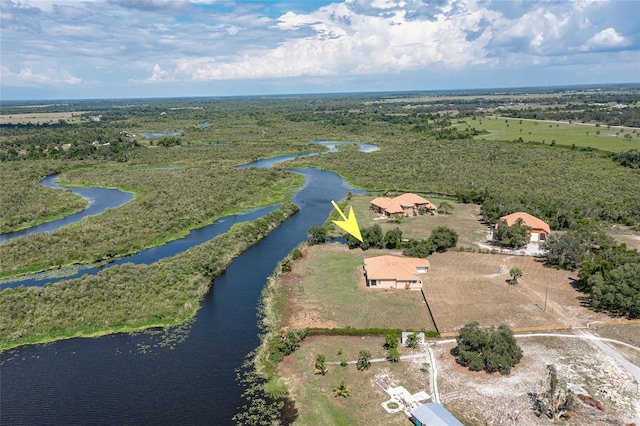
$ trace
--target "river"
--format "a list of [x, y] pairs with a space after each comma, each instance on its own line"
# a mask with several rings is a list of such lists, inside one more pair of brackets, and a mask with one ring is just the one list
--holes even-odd
[[259, 342], [257, 307], [264, 284], [278, 262], [305, 238], [308, 227], [322, 225], [332, 209], [331, 200], [341, 200], [353, 189], [335, 173], [309, 168], [294, 171], [305, 175], [305, 186], [292, 198], [301, 210], [261, 241], [237, 257], [220, 277], [216, 278], [210, 292], [204, 299], [194, 320], [184, 327], [184, 332], [172, 332], [167, 336], [145, 332], [137, 334], [117, 334], [94, 339], [79, 338], [42, 345], [32, 345], [5, 352], [1, 355], [0, 406], [0, 424], [14, 425], [29, 424], [162, 424], [179, 425], [208, 424], [221, 425], [232, 424], [231, 418], [241, 404], [242, 387], [236, 380], [235, 370], [240, 367], [245, 357]]

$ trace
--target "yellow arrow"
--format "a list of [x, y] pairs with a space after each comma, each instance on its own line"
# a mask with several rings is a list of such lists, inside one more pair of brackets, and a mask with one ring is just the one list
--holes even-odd
[[361, 242], [363, 241], [359, 227], [354, 213], [352, 207], [350, 207], [349, 215], [348, 219], [343, 213], [335, 202], [332, 200], [332, 204], [339, 213], [343, 219], [342, 221], [334, 220], [332, 222], [357, 239]]

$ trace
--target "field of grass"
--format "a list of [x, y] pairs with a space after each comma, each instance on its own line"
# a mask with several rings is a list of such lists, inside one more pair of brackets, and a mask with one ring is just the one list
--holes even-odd
[[[372, 353], [372, 358], [384, 358], [387, 352], [383, 349], [384, 337], [324, 337], [317, 336], [307, 338], [298, 350], [284, 360], [279, 367], [279, 374], [288, 384], [299, 411], [299, 416], [294, 425], [363, 425], [368, 424], [405, 425], [409, 423], [406, 415], [401, 412], [390, 414], [380, 405], [391, 397], [375, 382], [376, 376], [380, 377], [385, 375], [393, 380], [397, 386], [403, 386], [411, 393], [422, 391], [429, 393], [429, 373], [420, 371], [421, 364], [426, 359], [420, 359], [395, 363], [385, 362], [373, 363], [368, 370], [358, 371], [353, 364], [343, 367], [339, 365], [329, 365], [329, 370], [325, 376], [314, 374], [314, 361], [317, 354], [324, 354], [328, 362], [340, 360], [339, 350], [347, 360], [356, 360], [360, 350], [367, 349]], [[348, 398], [334, 396], [333, 390], [343, 380], [352, 392]], [[399, 347], [401, 354], [413, 353], [408, 348]]]
[[286, 278], [290, 289], [288, 325], [293, 328], [316, 327], [393, 328], [412, 330], [435, 330], [420, 292], [414, 291], [369, 289], [365, 287], [362, 267], [364, 258], [379, 255], [388, 251], [375, 250], [363, 251], [359, 249], [350, 250], [343, 244], [327, 244], [310, 247], [306, 256], [295, 263], [292, 271]]
[[[429, 257], [431, 267], [424, 284], [424, 292], [440, 332], [456, 331], [470, 321], [477, 321], [483, 326], [497, 325], [505, 323], [512, 327], [567, 325], [584, 326], [589, 322], [600, 320], [611, 321], [610, 317], [592, 311], [581, 305], [586, 296], [572, 286], [577, 273], [545, 267], [543, 263], [533, 257], [474, 253], [449, 251], [445, 253], [436, 253]], [[510, 278], [509, 269], [515, 266], [523, 270], [523, 275], [515, 286], [506, 283]], [[546, 287], [548, 282], [547, 312], [543, 312]]]
[[[465, 119], [463, 124], [459, 122], [452, 124], [461, 130], [465, 127], [474, 127], [478, 130], [484, 130], [490, 133], [476, 136], [475, 139], [498, 140], [514, 140], [521, 137], [524, 141], [542, 142], [551, 145], [554, 139], [557, 145], [583, 147], [589, 147], [605, 151], [617, 152], [640, 148], [640, 133], [636, 129], [601, 126], [597, 127], [591, 124], [580, 124], [561, 122], [498, 117], [484, 117], [475, 120], [471, 119]], [[625, 133], [632, 136], [631, 140], [625, 139]]]
[[60, 120], [63, 120], [69, 123], [77, 123], [81, 121], [81, 116], [87, 112], [84, 111], [80, 111], [76, 112], [44, 112], [40, 113], [36, 112], [9, 114], [0, 114], [0, 124], [20, 124], [18, 123], [29, 124], [56, 123]]
[[[476, 242], [485, 242], [487, 227], [479, 222], [480, 205], [458, 203], [450, 200], [445, 200], [454, 207], [452, 214], [448, 215], [435, 214], [403, 218], [398, 222], [390, 222], [386, 220], [379, 220], [380, 215], [370, 209], [370, 201], [381, 195], [368, 195], [354, 195], [349, 203], [353, 208], [360, 228], [365, 228], [378, 224], [382, 229], [384, 233], [397, 227], [403, 231], [403, 238], [428, 239], [432, 230], [441, 226], [446, 226], [456, 231], [459, 237], [458, 244], [465, 246], [473, 246]], [[427, 196], [426, 198], [437, 206], [445, 199]], [[397, 196], [393, 193], [390, 197]]]

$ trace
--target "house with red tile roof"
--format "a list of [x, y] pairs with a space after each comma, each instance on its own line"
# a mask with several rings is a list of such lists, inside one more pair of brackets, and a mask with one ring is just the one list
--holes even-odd
[[429, 261], [425, 259], [388, 255], [373, 257], [364, 260], [364, 272], [367, 287], [373, 288], [396, 289], [421, 290], [423, 283], [421, 276], [428, 272], [430, 266]]
[[530, 236], [530, 241], [533, 242], [546, 241], [550, 233], [550, 228], [548, 224], [540, 219], [525, 212], [517, 212], [501, 217], [500, 220], [506, 222], [508, 226], [513, 226], [520, 219], [522, 219], [522, 224], [531, 227]]
[[438, 209], [435, 205], [417, 194], [411, 193], [406, 193], [394, 198], [378, 197], [371, 201], [371, 209], [378, 213], [388, 216], [407, 216], [415, 212], [419, 212], [423, 210], [429, 212], [434, 212]]

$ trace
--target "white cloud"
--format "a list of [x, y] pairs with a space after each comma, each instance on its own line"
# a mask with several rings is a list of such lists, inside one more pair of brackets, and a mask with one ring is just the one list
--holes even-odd
[[81, 79], [72, 75], [65, 71], [58, 72], [49, 70], [45, 73], [36, 73], [30, 68], [24, 68], [17, 72], [12, 72], [8, 67], [0, 65], [0, 76], [3, 85], [12, 86], [57, 85], [77, 85], [83, 82]]
[[148, 81], [153, 82], [161, 81], [165, 81], [169, 80], [169, 72], [165, 70], [162, 69], [159, 64], [155, 64], [153, 67], [153, 71], [151, 76], [148, 80]]
[[623, 47], [629, 44], [627, 40], [616, 32], [614, 28], [609, 27], [599, 32], [589, 39], [581, 48], [581, 50], [589, 51], [594, 50]]
[[171, 82], [185, 84], [216, 80], [239, 80], [282, 79], [283, 85], [297, 77], [331, 86], [327, 81], [397, 81], [400, 75], [420, 76], [425, 81], [451, 79], [457, 75], [467, 78], [475, 74], [493, 75], [498, 72], [526, 75], [529, 67], [566, 67], [588, 61], [612, 63], [615, 56], [637, 66], [630, 58], [637, 54], [640, 40], [637, 23], [637, 8], [629, 1], [583, 1], [387, 0], [316, 0], [312, 2], [244, 2], [228, 0], [0, 0], [2, 86], [70, 84], [83, 87], [103, 87], [108, 92], [113, 85]]

